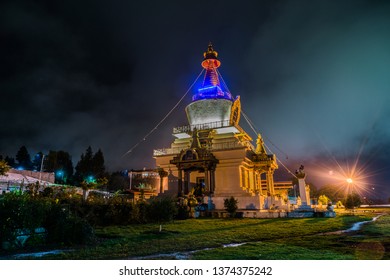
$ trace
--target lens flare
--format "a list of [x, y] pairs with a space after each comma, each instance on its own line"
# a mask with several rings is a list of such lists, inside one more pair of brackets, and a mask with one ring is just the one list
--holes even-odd
[[[326, 188], [325, 190], [331, 192], [335, 195], [335, 199], [341, 198], [342, 199], [354, 192], [363, 197], [370, 199], [382, 199], [384, 194], [383, 189], [388, 186], [378, 181], [388, 170], [388, 166], [378, 166], [375, 161], [378, 155], [382, 157], [380, 149], [376, 150], [364, 151], [370, 140], [371, 133], [367, 133], [361, 140], [360, 145], [355, 141], [343, 147], [330, 149], [324, 141], [325, 138], [317, 131], [318, 140], [325, 150], [319, 152], [318, 157], [311, 159], [310, 162], [304, 165], [308, 166], [313, 165], [308, 173], [311, 177], [315, 178], [316, 182], [320, 188]], [[373, 187], [374, 182], [378, 188]]]
[[369, 197], [373, 198], [378, 196], [378, 192], [372, 189], [372, 178], [379, 174], [380, 170], [376, 169], [370, 167], [370, 161], [362, 161], [361, 156], [361, 149], [355, 156], [355, 158], [349, 157], [346, 159], [336, 159], [336, 157], [329, 153], [329, 157], [324, 157], [314, 162], [315, 167], [310, 170], [309, 175], [314, 178], [321, 184], [320, 187], [330, 187], [334, 192], [334, 196], [341, 199], [354, 192], [358, 193], [362, 197]]

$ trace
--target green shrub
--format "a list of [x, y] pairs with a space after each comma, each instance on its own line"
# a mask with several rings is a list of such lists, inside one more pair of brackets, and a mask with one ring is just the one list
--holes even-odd
[[177, 213], [176, 202], [174, 199], [167, 197], [152, 197], [148, 202], [146, 210], [147, 220], [148, 221], [155, 222], [159, 224], [165, 223], [173, 220]]
[[323, 205], [327, 205], [330, 200], [326, 195], [320, 195], [318, 199], [318, 203], [319, 203]]
[[356, 207], [359, 207], [362, 203], [362, 201], [360, 195], [355, 192], [352, 193], [347, 195], [345, 202], [345, 207], [348, 209], [352, 209]]
[[71, 217], [66, 220], [66, 224], [65, 231], [66, 229], [66, 234], [65, 234], [67, 238], [64, 241], [65, 244], [73, 245], [74, 244], [83, 245], [92, 243], [95, 239], [94, 230], [90, 224], [83, 219], [82, 219], [78, 217]]
[[50, 211], [51, 206], [51, 202], [47, 199], [36, 197], [32, 197], [27, 194], [20, 194], [10, 193], [3, 196], [0, 201], [0, 241], [14, 243], [16, 242], [17, 231], [34, 232], [35, 228], [41, 227], [43, 226], [47, 215]]
[[142, 224], [147, 222], [147, 203], [144, 201], [139, 201], [133, 205], [132, 213], [131, 214], [131, 218], [133, 223], [140, 223]]
[[95, 239], [93, 227], [84, 219], [80, 217], [76, 216], [72, 216], [68, 208], [64, 205], [53, 205], [52, 209], [46, 220], [45, 226], [47, 230], [47, 242], [52, 244], [75, 245], [82, 245], [91, 243]]
[[230, 214], [230, 217], [235, 217], [236, 213], [236, 212], [238, 208], [237, 203], [238, 205], [238, 200], [232, 196], [229, 198], [224, 199], [224, 207], [226, 211]]
[[189, 207], [186, 205], [179, 205], [177, 208], [177, 212], [176, 219], [180, 220], [184, 220], [189, 218]]

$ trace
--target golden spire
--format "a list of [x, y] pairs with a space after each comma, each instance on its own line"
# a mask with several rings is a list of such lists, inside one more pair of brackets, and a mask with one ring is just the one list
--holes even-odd
[[259, 132], [256, 142], [256, 151], [255, 149], [256, 154], [266, 154], [266, 151], [264, 146], [264, 142], [262, 138], [260, 133]]

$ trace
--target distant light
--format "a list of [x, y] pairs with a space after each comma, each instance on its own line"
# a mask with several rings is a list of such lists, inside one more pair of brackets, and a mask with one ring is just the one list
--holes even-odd
[[95, 179], [94, 176], [90, 175], [91, 176], [88, 176], [86, 181], [89, 183], [95, 183]]
[[350, 178], [347, 178], [346, 180], [348, 184], [350, 184], [354, 181]]
[[16, 169], [18, 170], [23, 170], [25, 169], [21, 166]]
[[57, 173], [57, 176], [62, 176], [64, 174], [63, 171], [57, 171], [56, 175]]

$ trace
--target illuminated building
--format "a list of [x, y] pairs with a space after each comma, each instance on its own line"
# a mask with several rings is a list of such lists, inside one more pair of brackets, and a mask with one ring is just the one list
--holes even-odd
[[[255, 147], [252, 143], [252, 139], [239, 125], [241, 113], [240, 96], [234, 98], [227, 88], [218, 72], [218, 68], [221, 64], [218, 58], [218, 54], [210, 43], [204, 55], [204, 59], [201, 64], [205, 71], [202, 85], [193, 96], [192, 101], [185, 109], [189, 125], [178, 127], [173, 129], [174, 140], [170, 148], [155, 150], [154, 155], [156, 164], [161, 172], [166, 172], [162, 178], [160, 193], [185, 195], [194, 190], [205, 195], [205, 202], [209, 204], [209, 209], [224, 209], [224, 199], [232, 196], [237, 199], [239, 209], [252, 209], [256, 210], [269, 209], [276, 206], [281, 207], [284, 203], [284, 199], [280, 194], [276, 193], [273, 175], [278, 166], [275, 155], [267, 154], [262, 137], [258, 135]], [[287, 189], [291, 187], [291, 184], [284, 183], [283, 188]]]

